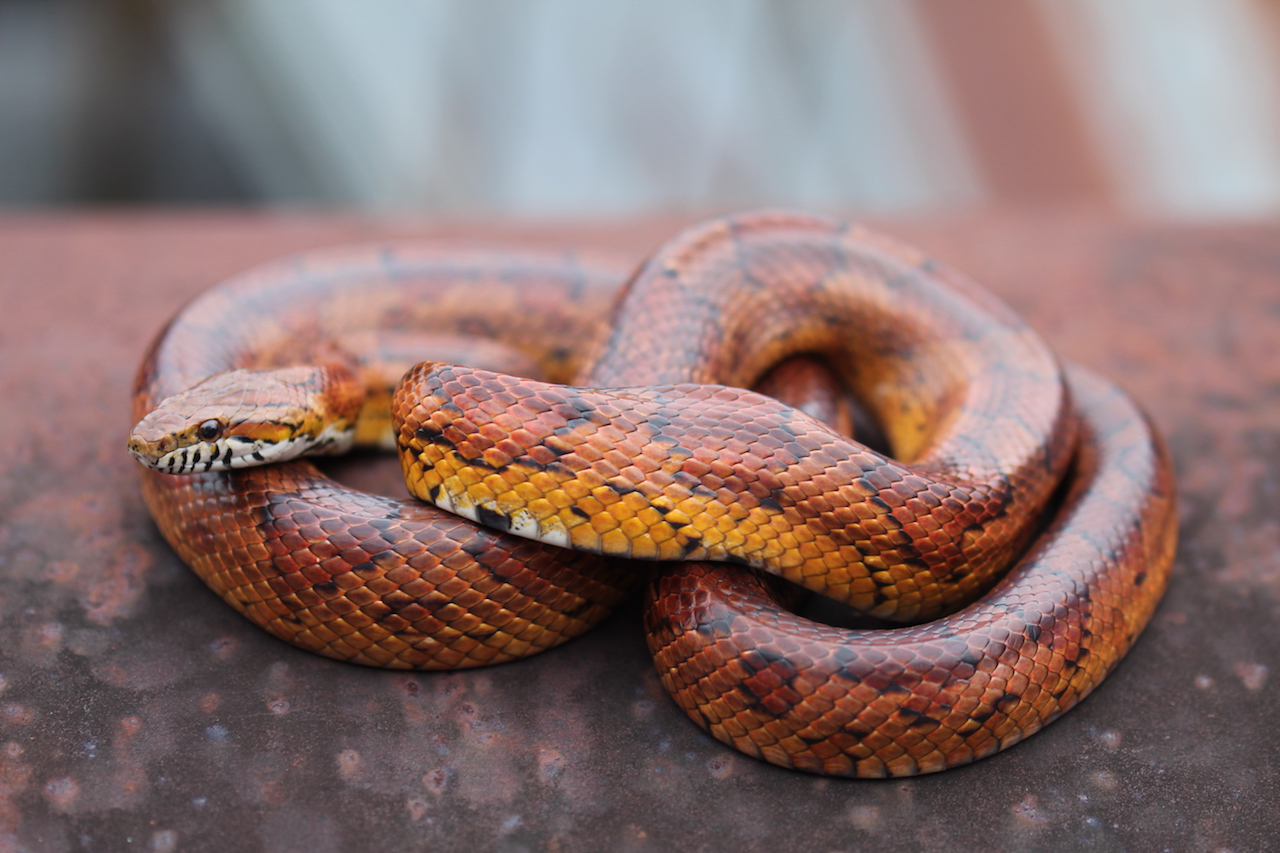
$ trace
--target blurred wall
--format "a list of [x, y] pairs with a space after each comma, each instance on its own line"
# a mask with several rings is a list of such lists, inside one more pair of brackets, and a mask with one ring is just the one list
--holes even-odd
[[11, 207], [117, 203], [210, 203], [327, 206], [443, 214], [583, 217], [774, 204], [876, 212], [917, 212], [986, 204], [1099, 204], [1176, 216], [1257, 216], [1280, 211], [1280, 92], [1277, 88], [1277, 17], [1272, 0], [803, 0], [378, 0], [0, 0], [0, 204]]

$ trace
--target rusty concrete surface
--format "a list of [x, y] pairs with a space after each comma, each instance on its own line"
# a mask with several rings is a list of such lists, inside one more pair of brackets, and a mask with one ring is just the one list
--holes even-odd
[[[186, 298], [226, 275], [287, 252], [345, 241], [410, 236], [605, 247], [638, 258], [670, 231], [670, 223], [644, 222], [574, 228], [373, 223], [326, 217], [174, 212], [0, 217], [0, 478], [0, 851], [699, 850], [1004, 850], [1261, 851], [1280, 843], [1280, 437], [1280, 226], [1146, 225], [1081, 214], [989, 215], [950, 221], [888, 223], [887, 228], [971, 273], [1022, 312], [1064, 356], [1087, 363], [1127, 386], [1151, 412], [1175, 451], [1184, 529], [1172, 589], [1136, 649], [1095, 695], [1043, 732], [995, 758], [937, 776], [881, 782], [826, 780], [775, 768], [730, 751], [688, 722], [662, 692], [645, 652], [637, 606], [626, 607], [593, 634], [530, 661], [456, 674], [395, 674], [335, 663], [288, 647], [243, 621], [188, 572], [160, 539], [142, 506], [125, 446], [130, 378], [147, 341]], [[390, 466], [348, 465], [342, 476], [398, 493]]]

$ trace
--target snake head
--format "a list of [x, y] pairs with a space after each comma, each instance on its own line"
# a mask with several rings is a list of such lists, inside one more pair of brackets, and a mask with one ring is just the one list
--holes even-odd
[[129, 452], [146, 467], [171, 475], [227, 470], [285, 460], [308, 454], [345, 452], [352, 444], [356, 419], [363, 400], [363, 388], [350, 370], [334, 366], [308, 367], [268, 369], [238, 369], [217, 374], [188, 389], [164, 399], [133, 428], [128, 441]]

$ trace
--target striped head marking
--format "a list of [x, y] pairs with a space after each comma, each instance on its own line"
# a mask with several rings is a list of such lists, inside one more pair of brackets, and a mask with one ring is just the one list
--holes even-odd
[[270, 369], [239, 369], [217, 374], [186, 390], [165, 399], [135, 426], [127, 442], [130, 453], [146, 467], [169, 474], [186, 474], [254, 466], [293, 458], [306, 454], [342, 453], [351, 448], [355, 424], [363, 398], [363, 390], [349, 369], [326, 366]]

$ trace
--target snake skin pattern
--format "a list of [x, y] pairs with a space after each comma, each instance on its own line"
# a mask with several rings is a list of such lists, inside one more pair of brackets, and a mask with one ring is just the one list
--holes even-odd
[[[883, 619], [908, 622], [934, 618], [971, 600], [991, 586], [1036, 529], [1042, 510], [1071, 458], [1075, 428], [1057, 362], [1039, 338], [1011, 313], [917, 252], [862, 229], [812, 217], [777, 215], [711, 223], [671, 244], [631, 283], [603, 352], [571, 389], [456, 366], [419, 367], [405, 380], [395, 401], [406, 481], [412, 494], [477, 520], [577, 550], [644, 559], [728, 560], [762, 569]], [[884, 423], [898, 459], [877, 453], [787, 406], [747, 391], [773, 364], [808, 353], [824, 358]]]
[[[181, 557], [225, 602], [277, 637], [313, 652], [355, 663], [402, 669], [451, 669], [503, 662], [550, 648], [593, 627], [644, 579], [631, 567], [489, 531], [416, 501], [393, 500], [343, 487], [303, 460], [262, 467], [176, 476], [142, 469], [142, 494], [163, 535]], [[368, 407], [386, 423], [392, 386], [409, 363], [434, 353], [403, 342], [391, 352], [411, 351], [408, 362], [388, 367], [385, 341], [438, 330], [437, 352], [568, 378], [576, 371], [575, 354], [560, 343], [592, 337], [623, 273], [598, 261], [558, 255], [479, 255], [417, 247], [372, 247], [316, 253], [255, 269], [196, 298], [162, 332], [139, 370], [134, 403], [138, 420], [164, 399], [222, 371], [344, 359], [365, 375], [371, 391]], [[458, 334], [493, 340], [540, 356], [539, 362], [490, 346], [476, 350]]]
[[1034, 547], [991, 593], [959, 613], [921, 626], [888, 630], [845, 630], [802, 619], [781, 607], [778, 591], [757, 575], [702, 562], [663, 573], [649, 588], [645, 633], [665, 687], [691, 718], [722, 741], [775, 764], [830, 775], [869, 777], [917, 775], [965, 764], [1017, 743], [1071, 708], [1101, 682], [1142, 631], [1164, 592], [1175, 548], [1176, 526], [1169, 459], [1144, 418], [1125, 395], [1103, 380], [1077, 368], [1071, 382], [1083, 427], [1080, 448], [1067, 495], [1053, 522]]
[[[1035, 731], [1081, 699], [1116, 665], [1148, 620], [1167, 583], [1177, 531], [1168, 459], [1147, 423], [1123, 394], [1095, 376], [1073, 370], [1069, 393], [1053, 354], [1016, 316], [960, 276], [878, 234], [813, 216], [752, 214], [707, 223], [680, 236], [642, 267], [602, 322], [619, 278], [608, 266], [568, 257], [467, 255], [407, 247], [315, 254], [255, 270], [198, 298], [161, 334], [138, 374], [135, 416], [222, 370], [338, 361], [363, 377], [370, 390], [357, 440], [375, 444], [391, 410], [410, 490], [482, 524], [422, 504], [361, 494], [327, 479], [307, 461], [180, 476], [143, 471], [143, 494], [166, 539], [217, 593], [271, 633], [320, 654], [370, 665], [438, 669], [494, 663], [540, 651], [588, 629], [643, 579], [650, 560], [668, 560], [649, 590], [648, 640], [665, 687], [693, 720], [741, 751], [796, 769], [845, 776], [909, 775], [940, 770], [992, 754]], [[885, 631], [848, 631], [802, 620], [781, 608], [777, 580], [742, 567], [763, 569], [886, 620], [930, 623]], [[743, 387], [780, 388], [820, 358], [869, 409], [894, 457], [848, 439], [849, 409], [820, 368], [785, 395], [840, 429]], [[444, 335], [429, 350], [407, 340], [419, 330]], [[394, 391], [394, 378], [421, 359]]]

